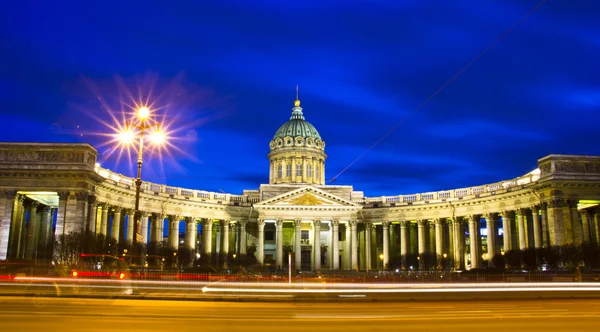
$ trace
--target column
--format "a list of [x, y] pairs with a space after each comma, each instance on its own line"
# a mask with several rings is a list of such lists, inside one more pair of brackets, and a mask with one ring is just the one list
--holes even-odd
[[358, 221], [356, 220], [352, 220], [350, 221], [351, 233], [351, 269], [355, 271], [359, 270], [358, 269], [358, 253], [357, 232], [357, 225]]
[[543, 247], [549, 247], [550, 245], [549, 233], [548, 228], [548, 211], [547, 213], [548, 203], [543, 201], [540, 205], [541, 215], [541, 223], [542, 243]]
[[332, 246], [333, 250], [332, 257], [333, 266], [333, 270], [339, 270], [340, 266], [339, 265], [339, 220], [335, 219], [332, 222]]
[[141, 212], [141, 220], [142, 226], [141, 225], [142, 244], [147, 246], [148, 242], [148, 234], [149, 220], [149, 216], [148, 212]]
[[531, 209], [532, 212], [533, 226], [534, 248], [538, 249], [543, 247], [542, 246], [542, 236], [540, 228], [539, 211], [540, 210], [539, 206], [532, 206]]
[[50, 255], [50, 250], [49, 246], [51, 242], [52, 228], [52, 220], [51, 207], [45, 206], [42, 211], [41, 218], [40, 230], [38, 246], [38, 257], [46, 258]]
[[389, 228], [390, 222], [388, 221], [382, 221], [383, 237], [383, 269], [385, 270], [389, 268]]
[[225, 258], [228, 256], [229, 250], [229, 229], [230, 221], [229, 219], [226, 219], [222, 220], [222, 228], [221, 226], [222, 232], [222, 253]]
[[486, 220], [487, 240], [487, 248], [488, 260], [493, 267], [492, 261], [493, 257], [497, 254], [497, 229], [496, 218], [495, 213], [488, 213], [484, 215]]
[[34, 257], [34, 253], [36, 229], [38, 228], [37, 213], [37, 209], [40, 203], [34, 201], [29, 204], [28, 208], [29, 212], [29, 223], [26, 231], [25, 250], [25, 257], [24, 255], [25, 260], [32, 260]]
[[135, 214], [133, 209], [128, 209], [126, 210], [127, 216], [127, 227], [126, 238], [126, 242], [133, 244], [136, 220], [135, 222]]
[[600, 245], [600, 211], [595, 211], [593, 216], [594, 220], [594, 227], [595, 233], [596, 243]]
[[105, 237], [107, 236], [108, 228], [108, 219], [109, 205], [106, 203], [101, 203], [102, 215], [101, 214], [100, 235], [101, 235]]
[[400, 238], [401, 236], [400, 243], [401, 241], [400, 246], [401, 250], [400, 250], [402, 262], [402, 266], [404, 269], [408, 268], [407, 263], [407, 256], [409, 252], [409, 227], [410, 221], [406, 220], [401, 220], [400, 223]]
[[112, 225], [111, 238], [117, 242], [118, 243], [120, 239], [120, 232], [121, 218], [121, 214], [122, 208], [120, 207], [114, 207], [114, 212], [113, 216]]
[[239, 251], [240, 255], [246, 255], [247, 253], [247, 241], [246, 226], [247, 220], [241, 220], [237, 223], [239, 223]]
[[196, 223], [193, 217], [186, 217], [185, 219], [186, 223], [185, 236], [185, 242], [184, 244], [187, 249], [191, 250], [195, 249], [196, 239], [197, 230]]
[[265, 223], [264, 219], [259, 219], [257, 220], [258, 230], [258, 234], [257, 255], [257, 263], [261, 265], [264, 263], [264, 227]]
[[283, 219], [277, 219], [276, 222], [276, 265], [277, 269], [282, 269], [283, 267]]
[[364, 222], [365, 232], [365, 267], [367, 271], [371, 270], [372, 269], [372, 265], [371, 261], [372, 257], [371, 246], [371, 236], [372, 226], [371, 222], [366, 221]]
[[204, 248], [205, 255], [206, 254], [210, 256], [212, 253], [212, 232], [213, 220], [209, 218], [205, 220], [205, 223], [203, 229], [205, 243]]
[[169, 215], [169, 220], [168, 239], [169, 247], [174, 250], [178, 250], [179, 246], [179, 226], [181, 217], [179, 216], [173, 215]]
[[515, 214], [515, 211], [503, 211], [501, 214], [502, 218], [503, 228], [503, 232], [504, 252], [510, 251], [514, 249], [512, 245], [513, 241], [512, 237]]
[[15, 207], [18, 195], [16, 191], [4, 191], [0, 193], [3, 195], [0, 201], [0, 260], [5, 260], [10, 257], [8, 257], [10, 245], [9, 244], [10, 238], [12, 231], [13, 226], [12, 225], [13, 216], [15, 212]]
[[583, 242], [586, 243], [591, 243], [590, 228], [590, 224], [589, 219], [590, 221], [590, 212], [586, 210], [581, 211], [581, 221], [583, 238]]
[[97, 197], [94, 195], [89, 195], [88, 198], [88, 225], [87, 230], [92, 234], [96, 234], [97, 230], [96, 229], [97, 207]]
[[471, 268], [478, 268], [479, 266], [480, 251], [479, 242], [479, 223], [480, 215], [469, 215], [469, 230], [470, 250], [471, 264]]
[[443, 230], [444, 220], [440, 218], [438, 218], [434, 220], [435, 226], [435, 248], [436, 256], [438, 263], [437, 265], [441, 267], [442, 266], [443, 258], [444, 251], [443, 248]]
[[314, 255], [314, 270], [318, 272], [319, 271], [321, 270], [321, 253], [320, 232], [321, 220], [315, 220], [313, 221], [314, 231], [314, 241], [313, 245], [314, 251], [313, 249]]
[[420, 257], [420, 261], [423, 261], [424, 255], [427, 252], [426, 229], [425, 229], [428, 225], [428, 220], [418, 220], [418, 253]]
[[527, 240], [525, 231], [526, 223], [525, 217], [526, 209], [522, 208], [518, 208], [517, 211], [517, 224], [519, 243], [519, 250], [523, 250], [527, 249], [527, 244], [526, 240]]
[[570, 210], [572, 230], [572, 237], [574, 245], [581, 245], [583, 239], [582, 232], [582, 227], [578, 209], [577, 208], [578, 200], [569, 200], [568, 202]]
[[454, 259], [454, 266], [456, 270], [463, 270], [465, 267], [464, 242], [465, 244], [464, 237], [465, 234], [464, 229], [464, 220], [460, 217], [454, 217], [452, 222], [454, 229], [454, 255], [453, 253]]
[[563, 225], [565, 220], [564, 216], [563, 211], [564, 200], [555, 198], [547, 202], [548, 204], [547, 210], [548, 220], [549, 244], [551, 246], [561, 246], [566, 244], [565, 238], [563, 230]]
[[301, 269], [301, 225], [302, 223], [300, 219], [297, 219], [294, 221], [295, 225], [295, 246], [294, 251], [295, 249], [295, 269], [298, 271], [302, 270]]
[[154, 220], [154, 225], [155, 231], [154, 236], [155, 234], [155, 241], [158, 245], [158, 243], [162, 243], [164, 238], [164, 223], [165, 215], [161, 214], [157, 214]]

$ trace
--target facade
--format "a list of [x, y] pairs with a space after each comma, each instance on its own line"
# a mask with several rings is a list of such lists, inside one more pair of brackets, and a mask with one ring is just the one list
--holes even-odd
[[538, 160], [538, 168], [522, 176], [481, 186], [399, 196], [369, 197], [349, 186], [325, 185], [325, 142], [315, 128], [304, 117], [300, 102], [296, 99], [290, 120], [281, 126], [270, 143], [269, 184], [261, 184], [257, 190], [244, 190], [241, 195], [218, 193], [143, 182], [140, 202], [141, 224], [134, 226], [135, 179], [114, 173], [96, 164], [97, 150], [86, 144], [0, 143], [0, 259], [46, 260], [54, 237], [76, 231], [88, 231], [121, 241], [162, 242], [166, 236], [167, 245], [174, 249], [183, 246], [203, 254], [247, 254], [251, 248], [259, 263], [287, 267], [289, 253], [293, 258], [293, 266], [298, 270], [364, 270], [394, 267], [409, 268], [408, 256], [431, 256], [438, 261], [447, 261], [456, 269], [479, 267], [493, 256], [510, 250], [600, 242], [600, 156], [549, 155]]

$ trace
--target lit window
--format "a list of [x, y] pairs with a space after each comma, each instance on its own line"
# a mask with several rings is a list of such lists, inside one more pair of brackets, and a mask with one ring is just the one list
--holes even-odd
[[277, 175], [278, 173], [277, 177], [279, 178], [282, 178], [282, 166], [281, 164], [277, 166]]
[[286, 177], [291, 177], [292, 173], [292, 166], [291, 164], [287, 164], [286, 167]]
[[296, 171], [296, 176], [302, 176], [302, 164], [297, 164]]

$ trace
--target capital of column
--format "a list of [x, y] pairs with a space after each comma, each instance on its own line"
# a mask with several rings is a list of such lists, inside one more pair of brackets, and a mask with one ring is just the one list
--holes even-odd
[[169, 215], [168, 217], [169, 221], [175, 222], [179, 222], [181, 220], [181, 216], [177, 215]]
[[4, 198], [9, 199], [17, 199], [18, 192], [15, 190], [5, 190], [1, 192], [4, 196]]
[[356, 227], [358, 223], [358, 220], [350, 220], [349, 223], [351, 227]]
[[451, 218], [451, 220], [453, 224], [462, 225], [466, 223], [466, 222], [465, 218], [458, 216], [454, 216], [456, 217]]
[[570, 208], [577, 208], [578, 200], [574, 199], [569, 199], [568, 198], [567, 203]]
[[230, 224], [231, 220], [229, 219], [223, 219], [221, 222], [223, 227], [228, 227]]
[[339, 221], [340, 223], [339, 219], [336, 219], [332, 220], [332, 226], [338, 227], [339, 225]]
[[580, 211], [581, 215], [582, 215], [588, 218], [588, 219], [591, 218], [592, 214], [588, 209], [585, 209]]
[[365, 229], [369, 229], [372, 225], [372, 222], [368, 221], [364, 221], [363, 224], [365, 228]]
[[97, 196], [93, 195], [88, 195], [88, 203], [94, 205], [92, 204], [96, 204], [97, 200]]
[[27, 205], [26, 206], [27, 209], [30, 210], [36, 210], [37, 208], [40, 204], [39, 202], [35, 201], [29, 201]]
[[540, 210], [540, 206], [538, 205], [533, 205], [532, 207], [531, 205], [532, 214], [536, 215], [538, 214]]
[[400, 222], [399, 222], [401, 227], [408, 227], [410, 225], [410, 221], [408, 220], [400, 220]]
[[67, 200], [70, 194], [70, 192], [68, 191], [60, 191], [57, 193], [59, 197], [59, 200]]
[[133, 214], [134, 214], [135, 210], [134, 212], [134, 209], [126, 208], [127, 209], [123, 209], [123, 211], [121, 211], [128, 215]]
[[386, 229], [384, 228], [389, 228], [389, 226], [391, 222], [389, 221], [382, 221], [381, 223], [383, 228]]
[[147, 211], [142, 211], [141, 213], [141, 217], [144, 218], [145, 218], [149, 217], [150, 213]]
[[445, 222], [445, 218], [437, 218], [435, 219], [434, 220], [434, 224], [437, 225], [443, 225]]
[[321, 225], [321, 220], [313, 220], [313, 225], [316, 227], [320, 227]]
[[76, 195], [76, 199], [79, 201], [87, 201], [89, 198], [90, 194], [86, 192], [77, 192]]
[[117, 213], [121, 213], [122, 209], [122, 207], [120, 206], [111, 206], [111, 207], [113, 211], [113, 212]]
[[265, 220], [263, 219], [257, 219], [257, 225], [260, 226], [264, 226], [265, 222]]
[[418, 227], [426, 227], [428, 225], [429, 221], [430, 220], [424, 219], [419, 219], [421, 220], [417, 220], [417, 223]]
[[277, 219], [276, 221], [276, 225], [277, 227], [281, 227], [283, 224], [284, 220], [282, 219]]
[[525, 208], [517, 208], [516, 211], [517, 214], [523, 216], [527, 214], [527, 210], [529, 209]]
[[296, 219], [295, 218], [294, 223], [296, 227], [300, 227], [302, 223], [302, 220], [300, 219]]
[[50, 213], [52, 210], [52, 208], [48, 206], [44, 206], [42, 209], [43, 213]]
[[187, 223], [191, 223], [195, 222], [195, 221], [194, 217], [185, 217], [186, 224]]
[[515, 211], [510, 210], [506, 210], [501, 212], [501, 215], [503, 219], [514, 219], [515, 217]]
[[468, 217], [469, 223], [475, 223], [480, 221], [480, 215], [469, 215]]
[[565, 204], [565, 200], [558, 198], [553, 198], [547, 202], [549, 207], [552, 208], [562, 208]]

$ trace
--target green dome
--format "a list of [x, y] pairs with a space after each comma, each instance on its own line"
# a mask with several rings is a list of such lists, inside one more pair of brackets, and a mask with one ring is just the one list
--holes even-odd
[[304, 138], [310, 138], [322, 140], [318, 132], [314, 126], [307, 121], [305, 119], [302, 112], [302, 108], [300, 107], [298, 102], [296, 107], [294, 107], [290, 120], [285, 123], [278, 129], [273, 138], [273, 140], [279, 138], [292, 137], [296, 137], [300, 136]]

